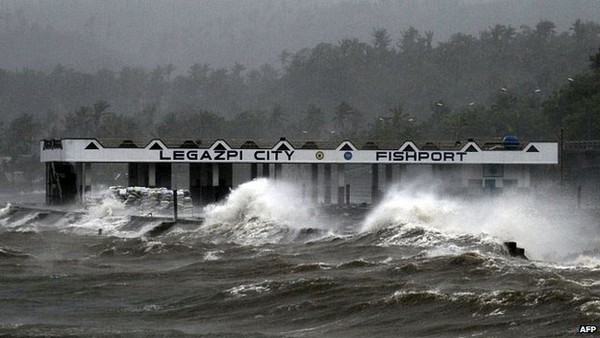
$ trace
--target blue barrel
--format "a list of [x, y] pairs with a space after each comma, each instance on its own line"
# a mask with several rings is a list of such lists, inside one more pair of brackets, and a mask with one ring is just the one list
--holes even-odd
[[518, 138], [514, 135], [507, 135], [505, 137], [504, 135], [502, 142], [505, 150], [517, 150], [519, 147], [519, 142]]

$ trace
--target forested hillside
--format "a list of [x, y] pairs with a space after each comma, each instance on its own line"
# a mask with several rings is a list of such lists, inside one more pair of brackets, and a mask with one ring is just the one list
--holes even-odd
[[294, 53], [281, 52], [279, 65], [266, 64], [257, 68], [248, 68], [238, 63], [226, 68], [214, 68], [206, 64], [194, 64], [184, 74], [175, 75], [171, 63], [153, 68], [124, 67], [117, 71], [105, 69], [93, 73], [77, 71], [58, 65], [50, 72], [31, 70], [0, 70], [0, 116], [4, 117], [2, 128], [2, 152], [12, 158], [32, 152], [38, 139], [44, 137], [84, 137], [117, 138], [126, 137], [197, 138], [262, 138], [343, 139], [347, 138], [463, 140], [467, 138], [488, 138], [514, 134], [523, 139], [547, 140], [556, 139], [559, 129], [564, 128], [569, 139], [600, 139], [600, 79], [597, 54], [600, 43], [600, 24], [577, 20], [567, 31], [559, 32], [551, 21], [541, 21], [535, 27], [495, 25], [475, 35], [456, 34], [436, 45], [432, 40], [434, 32], [421, 32], [411, 26], [397, 38], [382, 28], [372, 29], [369, 40], [345, 39], [336, 43], [321, 43]]

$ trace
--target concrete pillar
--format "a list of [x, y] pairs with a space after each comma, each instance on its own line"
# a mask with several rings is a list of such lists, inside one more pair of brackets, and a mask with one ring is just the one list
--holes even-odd
[[345, 203], [346, 205], [350, 205], [350, 184], [346, 184], [345, 189]]
[[190, 163], [189, 173], [190, 191], [193, 203], [197, 205], [201, 205], [206, 204], [206, 201], [211, 199], [209, 197], [212, 190], [212, 165], [205, 163]]
[[379, 186], [379, 168], [378, 164], [371, 164], [371, 172], [372, 176], [371, 185], [371, 200], [373, 204], [377, 203], [378, 202], [380, 197]]
[[211, 163], [201, 164], [202, 177], [201, 196], [201, 204], [205, 205], [214, 202], [215, 198], [214, 193], [215, 189], [213, 185], [214, 179], [214, 175], [213, 171], [216, 165]]
[[312, 202], [317, 203], [318, 203], [318, 164], [313, 163], [312, 165], [311, 163], [311, 196]]
[[84, 179], [83, 164], [79, 162], [75, 163], [74, 164], [74, 169], [76, 176], [76, 196], [77, 194], [76, 202], [81, 203], [79, 204], [83, 203], [84, 199]]
[[257, 178], [258, 176], [258, 164], [256, 163], [251, 163], [250, 166], [250, 179], [253, 180]]
[[329, 164], [324, 164], [324, 203], [327, 205], [331, 204], [331, 190], [332, 186], [331, 182], [332, 174], [332, 168], [331, 164], [327, 163]]
[[344, 164], [337, 164], [337, 201], [338, 205], [342, 205], [345, 204], [345, 168]]
[[270, 176], [270, 164], [268, 163], [263, 163], [262, 166], [262, 175], [261, 177], [269, 178]]
[[384, 166], [385, 168], [385, 183], [386, 187], [388, 187], [394, 183], [393, 176], [393, 165], [389, 164], [388, 164]]
[[[221, 163], [219, 164], [213, 164], [217, 167], [213, 167], [213, 181], [212, 183], [215, 188], [214, 200], [211, 202], [215, 202], [225, 198], [229, 193], [233, 185], [233, 164], [227, 163]], [[217, 177], [214, 173], [218, 173]]]
[[217, 163], [213, 163], [211, 164], [212, 168], [212, 175], [211, 184], [214, 188], [215, 187], [219, 186], [219, 164]]
[[155, 187], [157, 186], [156, 181], [156, 164], [154, 163], [149, 163], [148, 166], [148, 186], [151, 187]]
[[275, 163], [274, 166], [274, 178], [280, 180], [283, 178], [283, 167], [281, 163]]
[[84, 163], [85, 178], [84, 185], [84, 189], [87, 194], [91, 193], [92, 189], [92, 164], [90, 163]]
[[76, 176], [76, 182], [77, 198], [79, 203], [83, 204], [85, 203], [87, 194], [91, 192], [91, 163], [75, 163], [74, 167]]

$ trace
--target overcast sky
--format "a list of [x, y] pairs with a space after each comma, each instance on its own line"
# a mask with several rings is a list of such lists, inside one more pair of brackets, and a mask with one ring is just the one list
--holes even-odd
[[422, 32], [432, 30], [436, 41], [445, 41], [452, 33], [461, 32], [475, 34], [496, 24], [512, 25], [517, 28], [522, 25], [533, 26], [542, 19], [555, 22], [558, 32], [566, 31], [576, 19], [600, 22], [600, 1], [594, 0], [328, 0], [100, 0], [0, 0], [0, 67], [10, 69], [26, 67], [45, 70], [51, 69], [58, 63], [80, 70], [93, 71], [103, 67], [117, 69], [125, 65], [152, 67], [158, 64], [174, 63], [178, 72], [185, 72], [192, 63], [208, 63], [214, 67], [231, 67], [236, 61], [252, 68], [267, 63], [278, 65], [278, 56], [284, 50], [295, 52], [305, 47], [312, 47], [320, 42], [336, 42], [344, 38], [356, 38], [370, 43], [373, 28], [386, 28], [396, 42], [402, 32], [412, 25]]

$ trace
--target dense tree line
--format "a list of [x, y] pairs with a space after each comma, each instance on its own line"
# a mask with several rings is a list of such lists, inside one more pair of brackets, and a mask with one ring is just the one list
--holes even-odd
[[570, 139], [600, 139], [600, 60], [596, 52], [600, 43], [600, 24], [576, 21], [568, 32], [556, 33], [553, 22], [541, 21], [534, 28], [495, 25], [477, 35], [455, 34], [449, 40], [433, 46], [433, 32], [422, 32], [410, 27], [396, 40], [384, 29], [374, 29], [370, 42], [348, 39], [333, 43], [324, 43], [292, 53], [285, 51], [280, 54], [281, 65], [264, 65], [256, 69], [247, 69], [239, 63], [227, 68], [215, 69], [206, 64], [194, 64], [185, 74], [175, 76], [172, 64], [160, 65], [152, 69], [124, 67], [119, 71], [102, 70], [95, 73], [82, 73], [59, 65], [50, 73], [25, 69], [16, 71], [0, 70], [0, 114], [3, 118], [2, 131], [2, 151], [5, 156], [19, 158], [34, 151], [31, 142], [43, 137], [98, 137], [102, 138], [143, 137], [182, 138], [273, 138], [280, 137], [314, 139], [368, 138], [373, 139], [441, 139], [450, 140], [497, 137], [510, 133], [526, 139], [555, 139], [559, 129], [564, 127]]

